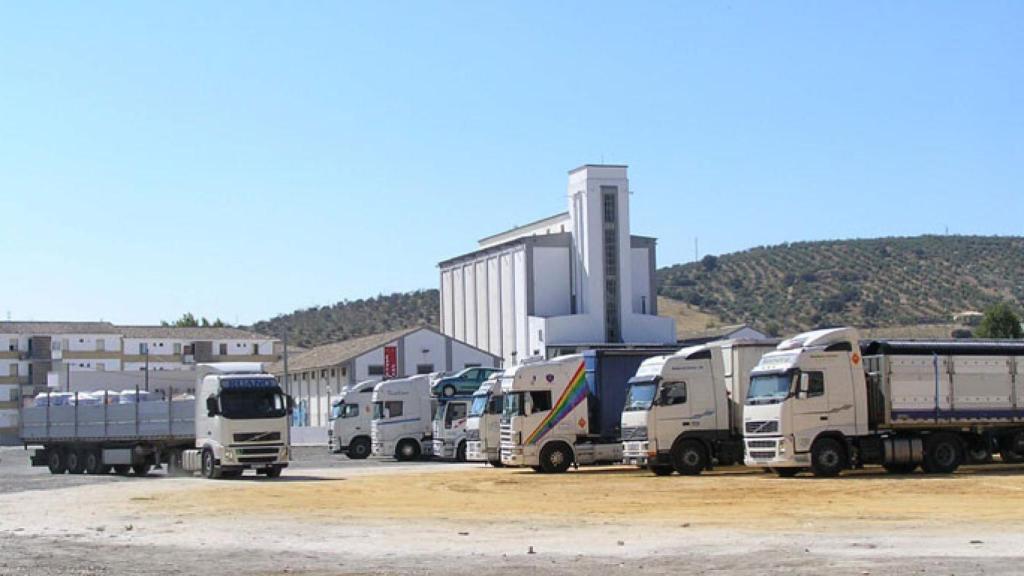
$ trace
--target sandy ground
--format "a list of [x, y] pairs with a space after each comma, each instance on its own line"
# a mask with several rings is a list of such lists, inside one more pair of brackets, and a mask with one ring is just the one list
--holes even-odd
[[[1024, 468], [973, 468], [949, 477], [914, 476], [897, 478], [872, 471], [829, 481], [810, 478], [783, 479], [738, 467], [697, 478], [658, 477], [623, 467], [589, 469], [554, 477], [521, 471], [432, 463], [396, 466], [352, 462], [340, 467], [290, 469], [280, 481], [245, 479], [238, 481], [150, 478], [68, 485], [49, 475], [33, 475], [33, 490], [0, 493], [0, 574], [147, 574], [151, 573], [214, 574], [229, 570], [245, 573], [376, 574], [478, 574], [483, 570], [510, 573], [589, 574], [606, 570], [634, 574], [688, 573], [699, 574], [1018, 574], [1024, 548]], [[7, 471], [9, 453], [1, 453], [0, 475]]]

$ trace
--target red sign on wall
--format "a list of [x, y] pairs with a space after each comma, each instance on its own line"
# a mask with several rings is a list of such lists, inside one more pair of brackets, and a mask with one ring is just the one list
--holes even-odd
[[384, 377], [388, 379], [397, 377], [398, 368], [397, 363], [397, 346], [386, 346], [384, 349]]

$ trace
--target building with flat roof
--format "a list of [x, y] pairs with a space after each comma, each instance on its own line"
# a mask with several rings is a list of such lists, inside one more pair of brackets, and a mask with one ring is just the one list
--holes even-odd
[[630, 234], [629, 205], [630, 192], [626, 165], [585, 165], [568, 172], [568, 211], [481, 239], [474, 251], [440, 262], [441, 332], [498, 356], [509, 366], [531, 357], [556, 355], [609, 344], [674, 344], [676, 340], [674, 320], [658, 316], [655, 279], [656, 261], [656, 239]]

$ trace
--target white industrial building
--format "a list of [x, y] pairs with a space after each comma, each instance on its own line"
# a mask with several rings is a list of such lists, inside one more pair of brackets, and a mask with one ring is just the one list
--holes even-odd
[[630, 194], [626, 165], [585, 165], [569, 172], [568, 211], [479, 240], [478, 250], [440, 262], [441, 332], [503, 358], [506, 367], [533, 356], [550, 356], [596, 346], [676, 343], [674, 320], [658, 316], [654, 276], [656, 268], [656, 239], [630, 234], [629, 205]]
[[[297, 407], [293, 420], [293, 440], [297, 443], [325, 443], [327, 427], [329, 423], [331, 402], [345, 386], [371, 379], [397, 378], [437, 372], [452, 372], [475, 366], [500, 367], [499, 357], [444, 335], [429, 327], [420, 326], [322, 345], [296, 355], [289, 355], [287, 384], [288, 392], [294, 397]], [[285, 383], [285, 364], [282, 359], [267, 369]]]

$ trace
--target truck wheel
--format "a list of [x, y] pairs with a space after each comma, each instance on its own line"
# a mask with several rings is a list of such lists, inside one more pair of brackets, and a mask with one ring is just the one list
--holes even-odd
[[987, 447], [983, 445], [972, 445], [967, 451], [966, 455], [968, 463], [973, 464], [987, 464], [992, 462], [993, 456], [991, 450]]
[[778, 468], [770, 469], [778, 476], [782, 478], [793, 478], [802, 471], [802, 468], [788, 467], [786, 468]]
[[228, 479], [238, 478], [242, 476], [244, 471], [243, 469], [236, 469], [232, 470], [221, 470], [221, 478], [230, 478]]
[[201, 472], [203, 476], [209, 479], [216, 479], [221, 477], [221, 471], [220, 467], [216, 466], [213, 451], [209, 449], [203, 451], [201, 464], [202, 468]]
[[277, 478], [281, 476], [282, 470], [281, 466], [275, 466], [265, 469], [264, 473], [267, 478]]
[[845, 467], [845, 451], [840, 442], [832, 438], [821, 438], [814, 443], [811, 452], [811, 467], [815, 476], [820, 477], [837, 477]]
[[946, 474], [954, 472], [963, 461], [962, 449], [957, 436], [947, 433], [937, 433], [926, 438], [923, 468], [927, 473]]
[[349, 459], [358, 460], [366, 459], [370, 455], [371, 447], [369, 439], [362, 437], [352, 439], [346, 455]]
[[672, 466], [662, 465], [652, 465], [648, 467], [651, 472], [657, 476], [669, 476], [674, 472], [674, 468]]
[[917, 467], [917, 463], [885, 463], [881, 466], [889, 473], [894, 474], [900, 474], [900, 475], [912, 473]]
[[397, 445], [395, 453], [395, 458], [400, 461], [409, 461], [414, 460], [420, 457], [421, 451], [419, 443], [412, 440], [403, 440]]
[[131, 471], [131, 465], [114, 465], [114, 471], [116, 475], [123, 476], [128, 476]]
[[62, 450], [56, 448], [48, 450], [47, 461], [48, 468], [51, 474], [58, 475], [66, 473], [66, 461], [65, 456]]
[[144, 477], [149, 473], [151, 469], [151, 465], [147, 463], [148, 464], [137, 464], [132, 466], [132, 470], [136, 476]]
[[1014, 434], [1009, 434], [1000, 438], [999, 439], [1000, 456], [1004, 463], [1019, 463], [1024, 462], [1024, 451], [1021, 450], [1024, 448], [1024, 433], [1019, 432]]
[[443, 387], [442, 394], [445, 397], [450, 397], [455, 395], [457, 391], [454, 385], [448, 384]]
[[68, 450], [66, 458], [68, 474], [84, 474], [84, 457], [82, 453], [76, 450]]
[[496, 459], [498, 460], [489, 460], [488, 462], [492, 467], [497, 468], [502, 468], [504, 465], [500, 459]]
[[458, 446], [456, 452], [455, 458], [457, 462], [466, 462], [466, 450], [467, 450], [465, 441], [461, 441]]
[[84, 471], [88, 474], [93, 475], [105, 473], [105, 467], [102, 462], [102, 453], [98, 450], [87, 450], [84, 455]]
[[540, 467], [544, 473], [563, 473], [568, 470], [573, 460], [573, 456], [571, 450], [562, 443], [553, 443], [545, 446], [540, 455]]
[[672, 467], [682, 475], [698, 475], [707, 467], [707, 456], [703, 445], [696, 441], [689, 440], [678, 443], [672, 450], [671, 455], [672, 463]]

